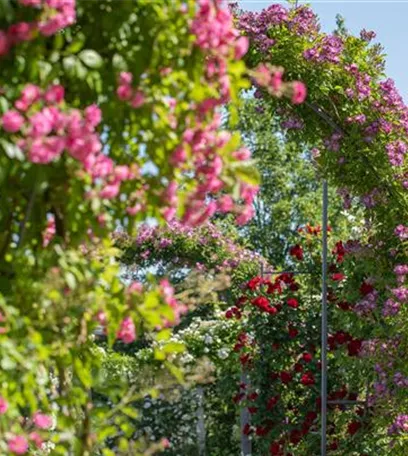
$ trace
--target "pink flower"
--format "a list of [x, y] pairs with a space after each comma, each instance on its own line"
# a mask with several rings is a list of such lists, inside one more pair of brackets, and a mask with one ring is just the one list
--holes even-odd
[[19, 3], [26, 6], [31, 6], [35, 7], [36, 6], [41, 6], [42, 0], [19, 0]]
[[249, 159], [251, 156], [251, 152], [246, 148], [241, 148], [232, 154], [235, 159], [240, 161], [244, 161]]
[[53, 128], [53, 118], [49, 114], [49, 112], [44, 110], [38, 112], [32, 115], [29, 120], [31, 126], [30, 133], [31, 136], [36, 138], [50, 134]]
[[185, 150], [182, 146], [178, 146], [174, 151], [171, 157], [170, 158], [170, 162], [174, 167], [178, 167], [179, 166], [185, 162], [187, 158], [187, 155]]
[[63, 86], [59, 85], [53, 85], [48, 88], [44, 95], [44, 100], [48, 103], [52, 104], [57, 103], [57, 104], [63, 101], [65, 93], [65, 90]]
[[36, 432], [32, 432], [29, 434], [29, 438], [33, 443], [34, 441], [35, 446], [40, 449], [43, 447], [43, 441], [40, 435]]
[[52, 136], [44, 139], [38, 138], [34, 140], [29, 151], [29, 160], [34, 163], [38, 163], [45, 164], [49, 163], [59, 156], [63, 151], [65, 147], [65, 139], [57, 136]]
[[1, 395], [0, 397], [0, 415], [6, 413], [8, 409], [8, 403]]
[[126, 85], [121, 85], [117, 88], [116, 93], [117, 95], [120, 100], [125, 101], [129, 101], [132, 96], [132, 89], [130, 86]]
[[249, 41], [247, 37], [243, 36], [240, 36], [235, 43], [235, 59], [240, 59], [247, 53], [249, 46]]
[[98, 311], [95, 317], [96, 320], [100, 325], [105, 326], [107, 325], [107, 316], [105, 312], [101, 310], [99, 311]]
[[1, 119], [4, 130], [10, 133], [15, 133], [20, 130], [22, 126], [24, 123], [24, 117], [16, 111], [14, 110], [9, 110], [3, 115]]
[[54, 237], [56, 233], [56, 227], [55, 218], [53, 215], [47, 220], [47, 225], [43, 233], [43, 248], [47, 247]]
[[114, 169], [114, 174], [116, 178], [120, 181], [129, 180], [132, 176], [132, 174], [128, 166], [124, 165], [120, 165], [122, 166], [116, 166]]
[[141, 211], [143, 207], [140, 203], [136, 203], [134, 206], [128, 207], [127, 206], [126, 211], [129, 215], [134, 216]]
[[229, 195], [223, 195], [218, 201], [218, 207], [221, 213], [222, 212], [229, 212], [233, 210], [234, 204], [232, 197]]
[[105, 185], [105, 187], [100, 191], [99, 196], [104, 199], [112, 199], [116, 197], [119, 193], [120, 189], [120, 182], [113, 182], [115, 183]]
[[101, 122], [102, 118], [102, 113], [100, 109], [97, 105], [93, 104], [94, 105], [91, 105], [85, 109], [85, 119], [88, 124], [92, 127], [95, 127]]
[[119, 75], [119, 84], [122, 85], [129, 85], [132, 83], [133, 79], [133, 75], [129, 72], [121, 72]]
[[128, 287], [128, 292], [133, 293], [134, 293], [138, 294], [142, 292], [143, 288], [143, 284], [139, 282], [135, 281]]
[[241, 213], [236, 219], [237, 224], [239, 225], [243, 225], [249, 222], [253, 217], [255, 213], [254, 209], [252, 206], [248, 206], [244, 208], [244, 209]]
[[131, 102], [131, 106], [134, 108], [138, 108], [142, 106], [145, 102], [145, 98], [143, 92], [141, 91], [137, 91], [134, 96]]
[[26, 41], [30, 40], [32, 36], [32, 32], [33, 28], [32, 25], [26, 22], [22, 22], [11, 25], [8, 29], [8, 35], [11, 41], [15, 43], [21, 42], [22, 41]]
[[3, 31], [0, 30], [0, 56], [6, 55], [8, 52], [10, 48], [10, 41], [7, 34]]
[[270, 83], [271, 86], [273, 91], [275, 92], [279, 92], [281, 90], [282, 86], [282, 82], [283, 72], [281, 71], [275, 71], [272, 76]]
[[15, 436], [8, 440], [8, 447], [9, 449], [12, 453], [20, 455], [21, 454], [25, 454], [28, 450], [28, 442], [26, 438], [22, 436]]
[[[31, 104], [35, 102], [39, 99], [41, 95], [41, 91], [39, 87], [33, 84], [27, 84], [23, 90], [22, 91], [21, 96], [21, 100], [22, 100], [30, 106]], [[16, 106], [19, 110], [18, 106]]]
[[119, 330], [117, 334], [117, 338], [121, 340], [125, 343], [132, 343], [136, 338], [136, 331], [135, 326], [131, 318], [130, 317], [126, 317], [122, 322]]
[[307, 92], [306, 86], [301, 82], [295, 81], [293, 84], [293, 91], [291, 101], [292, 99], [292, 103], [296, 104], [300, 104], [304, 102], [306, 98]]
[[87, 171], [93, 178], [105, 178], [112, 174], [114, 169], [114, 164], [112, 160], [108, 157], [103, 154], [98, 154], [97, 156], [93, 155], [89, 155], [85, 160], [84, 164]]
[[33, 416], [33, 421], [35, 425], [36, 426], [41, 429], [47, 429], [51, 428], [53, 424], [53, 420], [51, 416], [43, 414], [43, 413], [36, 411]]

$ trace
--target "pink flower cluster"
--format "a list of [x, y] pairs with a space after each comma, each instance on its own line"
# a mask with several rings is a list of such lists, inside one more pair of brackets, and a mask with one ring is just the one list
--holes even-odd
[[180, 317], [188, 311], [188, 307], [182, 303], [178, 302], [174, 296], [174, 290], [170, 283], [167, 279], [162, 279], [160, 282], [160, 286], [161, 294], [165, 302], [173, 311], [174, 317], [171, 321], [165, 321], [165, 326], [170, 326], [177, 325], [180, 321]]
[[[175, 150], [171, 158], [171, 163], [176, 167], [183, 168], [188, 156], [192, 156], [194, 165], [194, 174], [197, 186], [189, 195], [182, 221], [185, 225], [194, 226], [201, 225], [209, 219], [217, 212], [232, 212], [236, 214], [238, 223], [246, 223], [252, 216], [252, 202], [258, 188], [254, 186], [251, 191], [242, 182], [240, 186], [243, 205], [235, 204], [231, 196], [226, 195], [216, 199], [217, 194], [224, 189], [224, 183], [221, 177], [224, 167], [223, 159], [217, 154], [218, 150], [224, 147], [232, 138], [231, 133], [224, 131], [219, 131], [221, 124], [221, 118], [220, 114], [214, 114], [212, 122], [206, 124], [198, 121], [193, 128], [189, 128], [184, 132], [182, 143]], [[166, 205], [163, 211], [164, 218], [169, 222], [175, 218], [178, 200], [176, 196], [177, 187], [175, 182], [170, 182], [163, 194], [162, 198]], [[237, 161], [246, 161], [250, 156], [250, 152], [246, 149], [241, 149], [233, 153], [233, 158]]]
[[400, 240], [404, 241], [408, 239], [408, 226], [405, 226], [401, 224], [395, 228], [394, 233]]
[[238, 28], [244, 32], [261, 52], [268, 52], [275, 45], [275, 40], [270, 38], [268, 34], [270, 27], [285, 25], [300, 36], [304, 35], [308, 33], [313, 34], [317, 33], [319, 29], [319, 25], [316, 16], [310, 8], [303, 6], [294, 9], [290, 11], [280, 4], [271, 5], [259, 12], [246, 12], [238, 16]]
[[136, 339], [136, 328], [134, 323], [131, 317], [125, 317], [121, 323], [120, 327], [117, 333], [117, 339], [121, 340], [125, 343], [128, 344], [134, 342]]
[[408, 150], [408, 144], [401, 140], [397, 140], [386, 145], [386, 149], [389, 160], [392, 166], [403, 166], [405, 156]]
[[129, 102], [130, 106], [134, 108], [138, 108], [142, 106], [145, 102], [145, 97], [143, 91], [139, 90], [132, 89], [133, 75], [128, 72], [121, 72], [119, 76], [118, 82], [119, 84], [116, 92], [118, 97], [120, 100]]
[[197, 13], [191, 25], [190, 30], [196, 37], [196, 45], [205, 51], [216, 52], [217, 56], [222, 55], [228, 57], [233, 50], [235, 59], [239, 59], [247, 52], [248, 46], [248, 39], [245, 37], [240, 37], [238, 30], [234, 28], [232, 14], [227, 8], [222, 7], [222, 0], [199, 0], [199, 5]]
[[46, 37], [54, 34], [60, 30], [73, 24], [76, 20], [75, 3], [76, 0], [18, 0], [21, 5], [42, 9], [39, 22], [20, 22], [12, 25], [5, 31], [0, 31], [0, 56], [6, 55], [12, 47], [22, 42], [31, 40], [37, 31]]
[[336, 64], [340, 62], [340, 57], [338, 57], [342, 54], [344, 47], [343, 41], [340, 37], [333, 35], [327, 35], [322, 38], [323, 39], [311, 48], [304, 51], [303, 55], [306, 60], [314, 61], [320, 63], [332, 63]]
[[254, 69], [253, 76], [257, 84], [257, 85], [267, 90], [267, 92], [274, 96], [279, 97], [285, 95], [291, 98], [292, 104], [300, 104], [304, 102], [307, 95], [307, 91], [306, 87], [302, 82], [296, 81], [289, 82], [284, 83], [282, 79], [283, 75], [283, 69], [279, 67], [275, 67], [268, 64], [260, 64]]
[[20, 135], [17, 144], [27, 155], [30, 161], [37, 164], [47, 164], [59, 158], [64, 150], [72, 157], [80, 162], [85, 170], [101, 188], [99, 194], [101, 198], [110, 199], [115, 198], [119, 193], [121, 182], [136, 178], [135, 169], [131, 169], [127, 166], [115, 166], [113, 161], [102, 152], [102, 145], [96, 129], [102, 119], [101, 110], [95, 105], [88, 106], [83, 112], [76, 109], [68, 110], [64, 104], [64, 88], [60, 85], [52, 85], [44, 92], [37, 86], [29, 84], [22, 90], [20, 98], [14, 103], [15, 109], [8, 110], [1, 118], [2, 127], [6, 132]]

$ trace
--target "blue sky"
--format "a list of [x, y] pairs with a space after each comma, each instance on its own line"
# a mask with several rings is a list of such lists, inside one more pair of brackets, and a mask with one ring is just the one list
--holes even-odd
[[[318, 14], [323, 30], [330, 31], [335, 28], [335, 17], [338, 12], [345, 18], [347, 28], [354, 34], [358, 34], [362, 28], [375, 31], [377, 35], [376, 41], [384, 46], [387, 57], [387, 75], [395, 80], [398, 87], [406, 102], [408, 99], [408, 53], [405, 49], [408, 42], [408, 0], [373, 0], [369, 1], [359, 0], [313, 0], [299, 3], [310, 3], [314, 11]], [[238, 0], [242, 9], [258, 11], [274, 3], [286, 3], [285, 1], [261, 0]]]

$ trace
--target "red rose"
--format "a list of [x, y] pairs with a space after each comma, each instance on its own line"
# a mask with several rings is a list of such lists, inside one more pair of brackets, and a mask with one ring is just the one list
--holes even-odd
[[315, 379], [312, 373], [310, 372], [306, 372], [308, 373], [303, 374], [301, 378], [301, 383], [306, 386], [310, 386], [315, 384]]
[[303, 259], [303, 250], [301, 246], [297, 244], [297, 245], [291, 247], [289, 251], [289, 254], [297, 259], [297, 260], [302, 261]]
[[279, 456], [282, 454], [281, 449], [280, 443], [274, 442], [270, 445], [270, 455], [275, 456]]
[[364, 281], [360, 287], [360, 293], [364, 296], [370, 293], [374, 290], [374, 287], [370, 284]]
[[283, 371], [280, 374], [280, 378], [282, 382], [282, 383], [287, 384], [292, 380], [292, 376], [289, 372]]
[[351, 309], [351, 305], [348, 302], [344, 301], [340, 301], [342, 302], [337, 302], [337, 306], [341, 309], [345, 311], [349, 311]]
[[244, 435], [249, 435], [253, 432], [249, 424], [245, 424], [245, 426], [244, 426], [242, 431]]
[[244, 393], [240, 393], [236, 394], [233, 398], [233, 402], [236, 404], [240, 402], [245, 396]]
[[263, 279], [260, 277], [255, 277], [250, 280], [249, 280], [247, 284], [247, 288], [251, 290], [255, 290], [262, 282]]
[[243, 296], [239, 298], [236, 303], [236, 306], [240, 307], [244, 305], [248, 300], [249, 299], [245, 296]]
[[295, 338], [299, 333], [299, 332], [296, 328], [292, 327], [289, 327], [288, 333], [290, 338]]
[[257, 413], [258, 409], [257, 407], [248, 407], [248, 410], [250, 414], [254, 414]]
[[355, 340], [350, 341], [347, 347], [348, 349], [348, 355], [351, 356], [357, 356], [359, 353], [361, 349], [362, 345], [362, 341], [357, 339], [353, 339]]
[[278, 395], [271, 398], [267, 401], [267, 410], [272, 410], [277, 403], [278, 403], [279, 399], [279, 395]]
[[269, 305], [269, 301], [266, 297], [262, 296], [258, 296], [252, 300], [252, 304], [261, 309], [264, 309], [268, 307]]
[[363, 425], [358, 421], [354, 421], [350, 423], [349, 422], [348, 428], [348, 432], [351, 436], [352, 435], [356, 434], [361, 427]]
[[334, 281], [341, 281], [345, 279], [345, 275], [342, 273], [334, 273], [333, 275], [332, 273], [331, 279]]
[[269, 307], [265, 309], [266, 312], [272, 315], [276, 315], [274, 314], [278, 313], [278, 309], [277, 308], [272, 306], [267, 306]]
[[293, 298], [289, 298], [287, 301], [287, 305], [292, 308], [296, 308], [300, 305], [299, 304], [297, 300], [298, 299]]
[[262, 426], [258, 426], [260, 427], [256, 427], [255, 432], [257, 436], [261, 436], [262, 437], [267, 435], [270, 430], [268, 427]]
[[298, 373], [303, 371], [303, 367], [300, 363], [296, 363], [294, 366], [294, 367], [295, 372], [299, 372]]
[[339, 331], [335, 333], [334, 337], [336, 342], [341, 345], [351, 340], [351, 336], [347, 333], [343, 331]]
[[258, 393], [254, 392], [248, 395], [248, 399], [251, 401], [255, 401], [259, 396]]
[[292, 430], [289, 437], [291, 443], [295, 445], [296, 445], [301, 441], [302, 437], [302, 433], [301, 431], [294, 429], [296, 430]]
[[339, 445], [338, 446], [338, 442], [337, 441], [333, 441], [329, 446], [329, 449], [335, 451], [333, 450], [337, 450]]
[[317, 413], [314, 411], [310, 411], [306, 414], [305, 421], [310, 424], [311, 424], [315, 421], [317, 417]]
[[308, 363], [312, 361], [313, 357], [312, 354], [308, 353], [304, 353], [302, 356], [303, 360]]

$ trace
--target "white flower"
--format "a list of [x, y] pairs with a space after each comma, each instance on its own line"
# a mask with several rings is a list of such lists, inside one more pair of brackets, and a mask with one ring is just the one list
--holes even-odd
[[213, 342], [213, 338], [209, 335], [206, 335], [204, 339], [204, 343], [209, 345], [210, 344], [214, 343]]
[[225, 348], [222, 348], [217, 351], [217, 356], [221, 359], [226, 359], [229, 355], [229, 350]]

